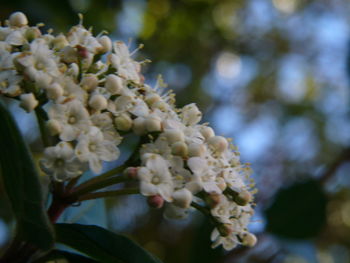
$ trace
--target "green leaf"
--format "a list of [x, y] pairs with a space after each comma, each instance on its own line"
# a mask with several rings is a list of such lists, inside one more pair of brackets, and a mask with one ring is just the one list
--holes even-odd
[[299, 239], [307, 239], [317, 236], [325, 224], [326, 218], [326, 212], [327, 198], [319, 182], [313, 179], [308, 180], [303, 182], [299, 182], [279, 191], [273, 203], [265, 212], [267, 220], [267, 230], [272, 233], [283, 237]]
[[157, 259], [130, 239], [121, 235], [113, 233], [103, 228], [92, 225], [68, 224], [56, 224], [55, 226], [57, 238], [57, 242], [64, 244], [101, 262], [107, 263], [111, 262], [140, 263], [138, 262], [147, 263], [160, 263], [161, 261]]
[[64, 251], [60, 250], [53, 250], [48, 254], [41, 258], [33, 262], [36, 263], [41, 263], [56, 262], [60, 262], [63, 260], [74, 263], [96, 263], [98, 262], [90, 258], [85, 257], [81, 255]]
[[39, 177], [37, 172], [29, 150], [25, 142], [18, 129], [14, 120], [2, 103], [0, 103], [0, 118], [1, 122], [0, 129], [0, 172], [6, 192], [10, 201], [14, 215], [17, 221], [17, 227], [18, 235], [21, 240], [26, 241], [36, 246], [41, 249], [46, 250], [50, 249], [54, 243], [54, 238], [52, 226], [48, 219], [45, 209]]

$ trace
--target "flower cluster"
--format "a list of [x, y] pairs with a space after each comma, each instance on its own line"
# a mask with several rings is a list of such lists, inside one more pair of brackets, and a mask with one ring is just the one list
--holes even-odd
[[142, 138], [142, 143], [136, 151], [138, 157], [124, 172], [139, 180], [139, 189], [141, 194], [148, 197], [149, 204], [155, 207], [165, 206], [165, 216], [173, 218], [183, 218], [194, 207], [209, 216], [215, 226], [212, 236], [213, 246], [223, 245], [225, 249], [230, 250], [238, 244], [253, 246], [256, 242], [255, 236], [247, 231], [247, 226], [253, 213], [253, 185], [246, 184], [250, 174], [249, 166], [240, 163], [238, 152], [228, 139], [215, 135], [214, 131], [206, 124], [200, 124], [202, 115], [195, 104], [189, 104], [180, 109], [174, 106], [174, 93], [163, 91], [162, 80], [158, 81], [156, 87], [151, 87], [145, 83], [140, 71], [142, 63], [132, 59], [127, 46], [121, 42], [114, 42], [106, 35], [101, 34], [96, 37], [81, 24], [72, 27], [68, 33], [55, 35], [50, 31], [44, 34], [39, 29], [39, 25], [30, 27], [24, 13], [16, 12], [10, 16], [4, 27], [0, 27], [0, 94], [20, 100], [20, 106], [28, 112], [34, 111], [45, 120], [45, 130], [50, 132], [51, 143], [47, 144], [40, 164], [43, 171], [57, 181], [69, 181], [90, 169], [96, 174], [101, 172], [103, 161], [116, 161], [120, 155], [118, 147], [122, 140], [124, 134], [136, 134]]

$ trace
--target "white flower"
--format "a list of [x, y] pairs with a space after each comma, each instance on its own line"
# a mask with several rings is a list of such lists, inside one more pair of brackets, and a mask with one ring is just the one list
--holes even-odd
[[43, 74], [47, 75], [49, 77], [55, 77], [59, 75], [59, 73], [56, 60], [58, 59], [53, 56], [53, 52], [49, 48], [46, 42], [42, 39], [38, 39], [33, 41], [30, 45], [30, 53], [29, 53], [22, 57], [19, 57], [17, 60], [21, 65], [25, 67], [25, 71], [32, 80], [37, 80], [37, 78]]
[[182, 108], [182, 119], [185, 125], [192, 125], [196, 124], [201, 120], [202, 116], [202, 114], [194, 103], [187, 105]]
[[140, 190], [143, 195], [147, 196], [151, 196], [159, 194], [163, 199], [169, 202], [172, 200], [173, 185], [167, 163], [160, 155], [154, 154], [149, 154], [146, 158], [146, 166], [139, 169], [138, 173], [138, 177], [140, 181]]
[[105, 113], [97, 113], [91, 116], [91, 120], [93, 125], [99, 128], [103, 134], [105, 140], [110, 141], [112, 141], [117, 145], [121, 142], [122, 138], [119, 134], [114, 127], [112, 117], [111, 119], [111, 114], [107, 112], [103, 112]]
[[22, 81], [22, 77], [19, 75], [18, 75], [16, 71], [12, 70], [9, 70], [5, 71], [0, 71], [0, 93], [4, 93], [9, 95], [12, 96], [16, 96], [20, 94], [21, 93], [20, 82]]
[[212, 233], [211, 236], [211, 240], [213, 241], [212, 248], [215, 248], [221, 245], [222, 245], [225, 250], [231, 250], [237, 246], [240, 243], [238, 239], [235, 234], [232, 234], [225, 237], [221, 236], [218, 230], [215, 228]]
[[75, 156], [74, 151], [69, 143], [64, 142], [60, 142], [60, 143], [53, 147], [49, 147], [45, 149], [43, 159], [40, 160], [40, 166], [43, 171], [48, 174], [52, 176], [55, 180], [60, 181], [68, 180], [72, 178], [80, 175], [84, 171], [84, 167], [82, 165]]
[[188, 165], [194, 175], [194, 179], [193, 181], [200, 184], [207, 193], [216, 193], [220, 194], [222, 191], [218, 186], [216, 180], [216, 174], [211, 168], [208, 164], [208, 163], [205, 159], [198, 157], [193, 157], [188, 160]]
[[64, 141], [71, 141], [77, 138], [81, 132], [88, 130], [91, 123], [89, 118], [89, 114], [86, 109], [79, 100], [74, 100], [65, 104], [55, 104], [51, 106], [48, 112], [50, 119], [57, 120], [60, 124], [62, 128], [60, 135], [60, 139]]
[[122, 42], [115, 42], [114, 44], [113, 42], [113, 47], [114, 53], [112, 54], [108, 57], [109, 61], [112, 65], [117, 71], [118, 75], [122, 77], [123, 78], [134, 81], [134, 82], [138, 83], [140, 82], [139, 71], [139, 63], [138, 63], [130, 58], [130, 54], [127, 46]]
[[75, 152], [79, 160], [84, 162], [88, 162], [91, 170], [95, 173], [99, 173], [102, 169], [102, 161], [113, 161], [119, 158], [120, 152], [116, 145], [115, 145], [113, 141], [109, 141], [104, 139], [103, 133], [96, 127], [92, 126], [88, 132], [80, 135], [78, 139], [78, 143], [76, 147]]
[[79, 25], [78, 26], [74, 26], [69, 32], [67, 35], [67, 39], [71, 46], [75, 47], [75, 46], [79, 45], [85, 47], [89, 52], [96, 53], [99, 49], [103, 49], [102, 45], [100, 44], [96, 38], [92, 36], [91, 32], [87, 30], [83, 27], [83, 26]]

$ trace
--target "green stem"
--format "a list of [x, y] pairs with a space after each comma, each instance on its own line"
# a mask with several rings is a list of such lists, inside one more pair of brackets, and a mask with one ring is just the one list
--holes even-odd
[[101, 178], [104, 180], [95, 181], [97, 182], [87, 184], [85, 185], [83, 184], [79, 186], [75, 189], [73, 190], [72, 195], [76, 197], [98, 190], [99, 190], [108, 186], [124, 182], [131, 180], [129, 178], [123, 175], [119, 176], [106, 178]]
[[38, 106], [35, 110], [35, 112], [37, 119], [41, 136], [41, 137], [44, 147], [48, 147], [50, 144], [49, 139], [49, 135], [47, 131], [45, 123], [45, 119], [43, 118], [43, 114], [47, 114], [40, 108]]
[[83, 201], [101, 198], [118, 196], [122, 195], [139, 194], [139, 190], [136, 188], [132, 188], [128, 189], [123, 189], [111, 191], [98, 192], [94, 193], [90, 193], [83, 195], [78, 198], [78, 201]]
[[[123, 165], [120, 166], [115, 168], [107, 172], [93, 178], [77, 186], [74, 190], [75, 193], [83, 191], [83, 189], [91, 189], [96, 190], [106, 186], [103, 186], [106, 182], [108, 187], [110, 181], [106, 180], [111, 176], [119, 174], [127, 168], [127, 166]], [[120, 176], [120, 182], [125, 181], [128, 179], [124, 176]], [[118, 179], [116, 179], [112, 180], [112, 184], [113, 182]], [[119, 181], [115, 182], [119, 184]], [[102, 187], [101, 186], [102, 183]]]
[[195, 208], [206, 216], [210, 216], [211, 218], [211, 215], [208, 210], [209, 209], [207, 209], [204, 207], [194, 202], [193, 203], [192, 201], [191, 206]]

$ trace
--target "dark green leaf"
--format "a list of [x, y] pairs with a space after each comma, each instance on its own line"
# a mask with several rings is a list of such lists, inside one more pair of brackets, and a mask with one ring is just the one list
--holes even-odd
[[69, 262], [80, 263], [94, 263], [98, 262], [90, 258], [85, 257], [81, 255], [64, 251], [60, 250], [51, 250], [50, 253], [41, 258], [34, 261], [34, 263], [38, 263], [57, 262], [61, 262], [58, 260], [65, 260]]
[[19, 237], [23, 240], [31, 243], [44, 250], [50, 249], [54, 244], [53, 230], [46, 213], [43, 200], [41, 187], [38, 175], [30, 153], [27, 146], [22, 137], [12, 117], [1, 102], [0, 104], [0, 118], [1, 122], [0, 129], [0, 167], [3, 183], [17, 221], [17, 229]]
[[141, 263], [160, 263], [161, 261], [157, 259], [150, 254], [149, 253], [127, 237], [113, 233], [103, 228], [92, 225], [68, 224], [56, 224], [55, 226], [57, 238], [57, 242], [67, 245], [101, 262], [109, 263], [110, 262]]
[[310, 180], [303, 182], [294, 184], [287, 188], [279, 191], [276, 196], [274, 203], [266, 210], [267, 224], [267, 230], [278, 235], [290, 238], [299, 238], [301, 239], [314, 237], [321, 231], [326, 219], [326, 204], [327, 200], [321, 185], [316, 180]]

